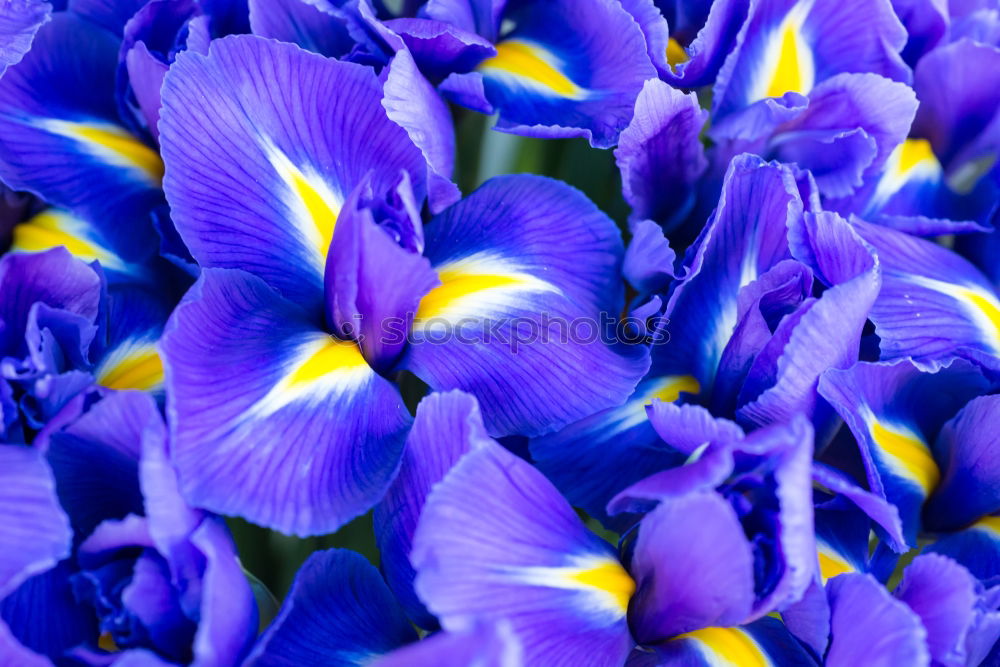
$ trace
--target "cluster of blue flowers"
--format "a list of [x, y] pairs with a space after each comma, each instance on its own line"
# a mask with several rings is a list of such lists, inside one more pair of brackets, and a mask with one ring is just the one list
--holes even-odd
[[[577, 666], [756, 665], [1000, 665], [1000, 231], [1000, 0], [0, 0], [0, 387], [0, 665], [149, 666], [180, 665]], [[612, 148], [629, 214], [625, 231], [575, 187], [537, 174], [498, 175], [466, 195], [455, 185], [456, 114], [494, 114], [496, 131], [528, 137], [585, 139], [593, 156]], [[309, 555], [276, 613], [267, 613], [259, 583], [242, 565], [226, 516], [299, 538], [333, 533], [369, 511], [380, 567], [348, 548]]]

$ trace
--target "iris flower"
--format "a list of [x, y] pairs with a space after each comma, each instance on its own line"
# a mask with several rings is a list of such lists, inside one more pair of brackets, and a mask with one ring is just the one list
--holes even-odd
[[[214, 42], [208, 55], [181, 53], [165, 80], [159, 135], [167, 168], [165, 187], [177, 228], [203, 272], [172, 317], [163, 340], [174, 458], [185, 495], [196, 504], [299, 534], [328, 532], [375, 504], [396, 472], [409, 417], [387, 374], [399, 368], [410, 370], [435, 389], [462, 388], [483, 398], [487, 426], [493, 435], [540, 433], [620, 401], [649, 364], [644, 348], [622, 350], [575, 341], [541, 340], [516, 348], [517, 327], [531, 326], [555, 336], [540, 314], [567, 321], [616, 311], [621, 289], [615, 275], [623, 249], [615, 225], [579, 193], [559, 183], [527, 175], [497, 178], [431, 220], [425, 232], [416, 213], [426, 194], [425, 158], [381, 107], [381, 87], [369, 68], [308, 54], [295, 47], [253, 37], [231, 37]], [[500, 322], [499, 337], [487, 327], [488, 322]]]

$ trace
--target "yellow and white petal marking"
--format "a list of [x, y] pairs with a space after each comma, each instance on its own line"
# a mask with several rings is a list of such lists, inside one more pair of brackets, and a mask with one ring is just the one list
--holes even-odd
[[589, 556], [581, 558], [569, 565], [548, 567], [542, 566], [513, 568], [502, 573], [523, 584], [560, 589], [577, 590], [587, 593], [586, 611], [591, 613], [606, 614], [611, 623], [626, 615], [630, 600], [636, 588], [635, 582], [622, 566], [617, 559], [609, 556]]
[[736, 627], [709, 627], [677, 636], [670, 641], [687, 641], [694, 642], [706, 663], [714, 667], [769, 667], [773, 664], [756, 641], [743, 629]]
[[556, 286], [525, 271], [515, 263], [502, 257], [480, 253], [462, 259], [451, 261], [435, 268], [441, 284], [430, 291], [421, 300], [413, 324], [413, 331], [420, 331], [448, 326], [464, 319], [477, 319], [484, 320], [500, 316], [514, 308], [530, 308], [530, 303], [525, 300], [528, 295], [533, 294], [562, 292]]
[[925, 497], [934, 490], [940, 478], [940, 471], [932, 455], [929, 447], [922, 436], [905, 426], [891, 423], [883, 419], [878, 419], [869, 410], [865, 419], [874, 446], [874, 455], [897, 476], [907, 480], [919, 487]]
[[757, 72], [748, 102], [753, 102], [770, 97], [780, 97], [789, 92], [807, 94], [815, 85], [815, 68], [814, 57], [810, 42], [803, 29], [805, 21], [812, 8], [813, 0], [800, 0], [788, 13], [776, 29], [767, 36], [762, 61]]
[[285, 203], [293, 212], [293, 222], [304, 240], [307, 246], [315, 250], [315, 259], [322, 275], [333, 234], [337, 218], [343, 205], [343, 198], [336, 192], [317, 171], [310, 167], [298, 168], [285, 154], [272, 144], [267, 143], [264, 147], [269, 160], [276, 172], [287, 187], [285, 195]]
[[77, 122], [58, 119], [37, 119], [34, 124], [47, 132], [69, 138], [77, 142], [84, 151], [106, 164], [131, 170], [153, 187], [161, 187], [164, 171], [164, 166], [159, 154], [120, 126], [104, 122]]
[[297, 352], [286, 366], [283, 376], [264, 397], [259, 400], [248, 413], [254, 416], [267, 416], [296, 401], [320, 402], [359, 387], [372, 378], [372, 372], [356, 343], [337, 339], [325, 334], [315, 334], [299, 345]]
[[820, 575], [824, 584], [830, 579], [841, 574], [853, 572], [854, 568], [847, 560], [828, 545], [818, 541], [817, 545], [819, 569]]
[[32, 252], [39, 252], [63, 245], [74, 256], [86, 262], [99, 261], [104, 268], [123, 272], [127, 267], [124, 261], [115, 253], [92, 239], [92, 230], [88, 224], [67, 212], [56, 209], [46, 209], [28, 220], [14, 227], [11, 251]]
[[872, 199], [872, 206], [877, 207], [882, 205], [909, 182], [918, 181], [934, 181], [940, 179], [943, 173], [942, 166], [933, 152], [930, 142], [925, 139], [908, 138], [893, 150], [886, 163]]
[[1000, 516], [985, 516], [980, 519], [970, 527], [971, 529], [978, 530], [988, 533], [994, 540], [1000, 540]]
[[527, 85], [544, 94], [570, 99], [579, 100], [587, 96], [587, 90], [579, 86], [564, 73], [565, 65], [555, 54], [536, 43], [518, 39], [509, 39], [496, 44], [497, 55], [483, 61], [477, 68], [485, 73], [501, 77], [510, 77], [518, 83]]
[[907, 279], [918, 285], [941, 293], [954, 299], [974, 324], [982, 333], [982, 343], [995, 354], [1000, 355], [1000, 300], [992, 291], [980, 286], [961, 285], [922, 276], [908, 276]]
[[682, 392], [696, 394], [700, 391], [700, 386], [698, 381], [695, 377], [687, 375], [669, 375], [641, 384], [635, 394], [624, 404], [612, 410], [606, 421], [602, 422], [601, 432], [605, 434], [612, 434], [627, 430], [647, 421], [646, 406], [651, 405], [654, 399], [659, 399], [671, 403], [677, 400]]
[[155, 341], [125, 341], [108, 354], [99, 365], [95, 374], [98, 384], [110, 389], [121, 390], [131, 389], [149, 391], [157, 390], [162, 387], [164, 376], [162, 363], [157, 350]]

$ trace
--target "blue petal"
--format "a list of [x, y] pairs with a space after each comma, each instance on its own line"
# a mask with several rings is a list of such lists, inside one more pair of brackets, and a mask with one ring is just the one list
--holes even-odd
[[968, 400], [986, 389], [988, 385], [980, 371], [967, 362], [957, 360], [935, 372], [923, 372], [906, 359], [890, 363], [859, 363], [846, 370], [830, 370], [822, 376], [819, 390], [846, 422], [858, 443], [872, 491], [899, 507], [908, 543], [913, 544], [920, 524], [920, 513], [923, 502], [937, 486], [941, 473], [931, 449], [931, 444], [944, 423]]
[[[976, 397], [959, 411], [955, 417], [945, 424], [933, 446], [934, 454], [941, 466], [942, 478], [935, 492], [928, 501], [925, 517], [929, 527], [934, 530], [948, 530], [969, 524], [985, 515], [1000, 512], [1000, 482], [996, 479], [1000, 471], [996, 467], [1000, 457], [1000, 439], [993, 426], [1000, 417], [1000, 395]], [[927, 410], [921, 405], [920, 411]]]
[[328, 533], [372, 506], [383, 494], [397, 470], [409, 417], [396, 390], [368, 366], [354, 342], [337, 340], [317, 329], [303, 311], [252, 275], [234, 270], [207, 269], [172, 316], [161, 344], [165, 368], [172, 456], [180, 475], [182, 492], [195, 505], [225, 514], [236, 514], [288, 533], [305, 534]]
[[0, 598], [16, 588], [28, 578], [49, 569], [68, 555], [72, 536], [69, 521], [57, 501], [55, 481], [51, 471], [38, 450], [15, 445], [0, 445], [0, 469], [3, 482], [0, 486], [0, 505], [4, 522], [1, 529], [3, 558], [0, 562]]
[[299, 45], [303, 49], [338, 59], [348, 54], [356, 44], [348, 32], [348, 18], [337, 4], [323, 0], [249, 0], [249, 21], [253, 34]]
[[11, 188], [32, 192], [48, 202], [91, 220], [125, 220], [132, 224], [101, 225], [115, 249], [144, 244], [153, 233], [149, 216], [152, 208], [162, 202], [160, 187], [164, 167], [156, 151], [126, 131], [118, 120], [114, 88], [118, 44], [113, 35], [71, 13], [59, 13], [38, 31], [33, 49], [0, 79], [0, 177]]
[[388, 583], [409, 615], [422, 627], [433, 628], [438, 622], [428, 612], [413, 590], [414, 569], [410, 562], [413, 535], [426, 499], [431, 490], [465, 453], [489, 441], [475, 399], [467, 394], [454, 391], [448, 393], [427, 395], [418, 406], [415, 419], [406, 442], [406, 447], [398, 475], [382, 501], [375, 508], [373, 520], [381, 557], [381, 567]]
[[903, 603], [895, 599], [871, 575], [857, 574], [845, 574], [831, 580], [826, 588], [831, 607], [831, 643], [826, 659], [827, 665], [886, 664], [929, 665], [929, 655], [925, 640], [927, 635], [918, 615]]
[[713, 90], [713, 116], [722, 117], [767, 97], [782, 97], [787, 91], [805, 95], [817, 84], [840, 72], [870, 72], [908, 83], [911, 73], [899, 56], [907, 35], [893, 12], [890, 0], [850, 0], [834, 3], [816, 3], [799, 0], [782, 0], [767, 3], [752, 3], [748, 17], [739, 34], [736, 46], [719, 75]]
[[523, 643], [526, 664], [546, 663], [553, 655], [567, 661], [599, 665], [620, 665], [632, 646], [625, 615], [634, 584], [609, 545], [590, 533], [556, 489], [530, 465], [495, 444], [487, 443], [465, 455], [430, 494], [419, 522], [411, 558], [417, 572], [416, 590], [447, 631], [460, 630], [477, 619], [491, 622], [506, 618]]
[[479, 667], [512, 667], [523, 663], [522, 651], [517, 637], [505, 621], [492, 624], [480, 623], [465, 631], [457, 632], [440, 632], [420, 642], [406, 646], [376, 660], [371, 667], [409, 667], [413, 665], [434, 665], [438, 667], [466, 667], [473, 664]]
[[436, 390], [458, 388], [477, 396], [490, 435], [538, 435], [617, 404], [633, 389], [648, 365], [647, 351], [643, 346], [606, 345], [601, 315], [620, 312], [622, 286], [617, 277], [622, 252], [619, 232], [612, 222], [579, 192], [559, 182], [535, 176], [515, 175], [493, 178], [471, 195], [433, 219], [428, 227], [426, 253], [443, 284], [423, 297], [414, 322], [410, 346], [402, 364]]
[[685, 94], [656, 79], [645, 82], [636, 102], [634, 116], [621, 135], [615, 157], [622, 175], [623, 195], [632, 208], [631, 220], [651, 219], [665, 224], [668, 228], [685, 217], [693, 205], [693, 186], [708, 166], [699, 135], [708, 113], [701, 109], [694, 93]]
[[297, 47], [252, 36], [237, 36], [214, 41], [207, 57], [188, 51], [179, 56], [165, 79], [160, 129], [164, 158], [170, 169], [164, 186], [176, 225], [195, 259], [204, 267], [240, 268], [253, 273], [300, 305], [318, 310], [322, 300], [323, 273], [337, 215], [348, 194], [370, 170], [374, 195], [381, 198], [394, 188], [403, 169], [409, 173], [417, 203], [424, 199], [424, 160], [399, 127], [386, 117], [379, 83], [371, 69], [306, 53]]
[[880, 340], [881, 358], [887, 360], [910, 356], [923, 366], [932, 366], [956, 354], [969, 357], [988, 367], [997, 367], [996, 355], [1000, 350], [1000, 300], [989, 281], [969, 262], [952, 251], [930, 241], [912, 237], [897, 231], [855, 220], [855, 229], [878, 253], [883, 269], [883, 285], [870, 314]]
[[0, 19], [0, 76], [2, 76], [7, 67], [18, 63], [31, 47], [31, 43], [38, 28], [50, 18], [51, 4], [42, 0], [31, 0], [25, 2], [9, 3]]
[[503, 15], [504, 21], [512, 21], [516, 27], [497, 44], [498, 55], [479, 64], [477, 73], [459, 76], [482, 77], [486, 98], [500, 112], [496, 129], [531, 136], [588, 138], [594, 146], [605, 148], [615, 145], [619, 132], [628, 124], [636, 97], [645, 80], [656, 77], [646, 51], [645, 39], [637, 23], [617, 1], [593, 0], [583, 12], [574, 0], [556, 0], [546, 4], [526, 3], [509, 6]]
[[830, 422], [827, 408], [820, 403], [816, 388], [821, 374], [828, 369], [847, 367], [857, 359], [861, 334], [871, 306], [877, 295], [881, 279], [878, 261], [846, 222], [834, 214], [822, 213], [818, 214], [806, 213], [799, 229], [793, 252], [812, 266], [818, 277], [830, 286], [819, 299], [806, 303], [798, 312], [798, 318], [776, 363], [773, 385], [756, 395], [746, 392], [746, 384], [739, 400], [745, 402], [736, 414], [743, 425], [760, 425], [786, 421], [796, 414], [804, 414], [813, 419], [822, 443], [827, 436]]
[[64, 428], [51, 434], [46, 456], [53, 468], [61, 502], [68, 510], [77, 540], [82, 541], [105, 519], [121, 519], [130, 514], [142, 514], [143, 503], [138, 477], [138, 469], [142, 443], [142, 433], [149, 417], [147, 405], [128, 396], [112, 396], [96, 404]]
[[375, 568], [360, 555], [351, 551], [332, 549], [315, 553], [305, 562], [297, 574], [287, 598], [278, 615], [261, 637], [244, 664], [254, 666], [322, 664], [332, 666], [365, 664], [374, 659], [416, 639], [416, 634]]
[[906, 568], [894, 595], [919, 615], [927, 633], [927, 643], [932, 659], [938, 664], [980, 664], [986, 654], [1000, 636], [1000, 612], [996, 611], [997, 600], [988, 601], [982, 587], [966, 569], [951, 559], [935, 554], [922, 554], [914, 559]]

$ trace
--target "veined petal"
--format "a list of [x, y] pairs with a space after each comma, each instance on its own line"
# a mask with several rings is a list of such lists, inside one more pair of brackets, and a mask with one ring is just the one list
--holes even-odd
[[[706, 16], [695, 37], [686, 39], [677, 32], [678, 26], [669, 20], [672, 36], [668, 45], [667, 59], [672, 67], [671, 71], [660, 71], [661, 78], [680, 88], [696, 88], [712, 84], [734, 46], [741, 29], [745, 24], [750, 4], [750, 0], [720, 0], [709, 3]], [[679, 13], [688, 9], [686, 0], [678, 0], [674, 5]], [[680, 41], [674, 40], [675, 35]]]
[[925, 642], [927, 635], [918, 615], [903, 603], [893, 598], [885, 588], [868, 574], [845, 574], [831, 580], [826, 587], [831, 609], [831, 641], [825, 664], [831, 665], [872, 664], [894, 664], [929, 665], [928, 649]]
[[778, 2], [753, 2], [734, 49], [727, 59], [716, 81], [713, 97], [713, 114], [721, 117], [769, 97], [780, 97], [789, 92], [807, 95], [815, 85], [836, 74], [846, 72], [870, 72], [905, 82], [909, 81], [910, 71], [898, 54], [906, 41], [906, 32], [895, 15], [889, 0], [850, 0], [836, 4], [813, 0], [782, 0]]
[[35, 449], [14, 445], [0, 445], [0, 508], [3, 557], [0, 561], [0, 597], [7, 595], [30, 577], [45, 571], [69, 555], [72, 536], [69, 521], [59, 505], [53, 476], [41, 453]]
[[670, 402], [678, 400], [682, 392], [696, 394], [698, 390], [697, 380], [690, 376], [664, 376], [644, 379], [625, 403], [620, 406], [602, 411], [551, 434], [532, 439], [530, 445], [532, 457], [536, 464], [574, 506], [580, 507], [606, 524], [610, 522], [606, 509], [609, 501], [620, 491], [652, 474], [681, 463], [685, 454], [663, 444], [646, 415], [647, 407], [660, 401]]
[[69, 12], [58, 14], [39, 30], [33, 49], [0, 79], [0, 176], [10, 188], [30, 191], [50, 203], [89, 220], [128, 220], [130, 225], [101, 225], [114, 248], [119, 247], [118, 236], [153, 236], [148, 214], [163, 199], [159, 188], [164, 167], [156, 151], [126, 131], [118, 120], [113, 88], [118, 46], [112, 35]]
[[1000, 54], [996, 47], [969, 39], [958, 39], [931, 52], [916, 65], [914, 87], [922, 102], [914, 124], [915, 135], [927, 138], [946, 170], [949, 182], [960, 192], [969, 192], [977, 179], [994, 162], [999, 140], [996, 110], [1000, 104], [1000, 90], [997, 76]]
[[259, 279], [242, 272], [208, 269], [172, 316], [161, 343], [165, 371], [171, 429], [171, 453], [179, 473], [182, 491], [192, 504], [226, 514], [237, 514], [286, 532], [302, 534], [329, 532], [373, 505], [381, 497], [396, 472], [402, 450], [402, 431], [410, 420], [395, 389], [368, 366], [355, 343], [336, 339], [316, 329], [302, 310], [283, 299]]
[[801, 167], [811, 171], [821, 192], [828, 197], [844, 197], [853, 194], [866, 180], [875, 179], [894, 150], [905, 140], [918, 105], [912, 90], [903, 84], [875, 74], [838, 74], [819, 83], [809, 95], [807, 108], [777, 127], [769, 141], [767, 155], [783, 162], [795, 162]]
[[632, 625], [639, 643], [653, 643], [687, 632], [718, 625], [735, 625], [750, 616], [754, 596], [753, 553], [738, 518], [730, 504], [713, 490], [702, 490], [684, 495], [662, 499], [656, 509], [645, 516], [639, 526], [639, 537], [631, 563], [638, 585], [633, 614]]
[[647, 218], [668, 224], [682, 220], [693, 204], [694, 184], [708, 166], [699, 136], [708, 114], [701, 109], [694, 93], [684, 94], [658, 79], [645, 82], [636, 102], [635, 113], [627, 128], [622, 133], [615, 155], [622, 177], [624, 196], [632, 207], [631, 220], [635, 221]]
[[375, 509], [373, 518], [375, 533], [381, 557], [381, 567], [388, 584], [411, 618], [424, 628], [434, 628], [436, 622], [413, 591], [414, 570], [410, 560], [414, 532], [428, 494], [464, 454], [490, 441], [482, 422], [478, 404], [472, 396], [458, 391], [439, 394], [430, 394], [418, 405], [415, 420], [409, 433], [399, 473], [383, 499]]
[[351, 193], [339, 218], [327, 264], [325, 279], [327, 319], [344, 338], [357, 340], [366, 360], [377, 369], [384, 370], [392, 367], [406, 343], [406, 336], [422, 298], [439, 283], [438, 276], [431, 268], [429, 261], [418, 252], [402, 247], [386, 228], [375, 223], [371, 210], [359, 203], [361, 185]]
[[296, 44], [304, 49], [330, 57], [339, 58], [348, 54], [355, 44], [348, 31], [348, 18], [338, 6], [327, 0], [249, 0], [249, 20], [253, 34]]
[[24, 2], [9, 3], [0, 19], [0, 76], [2, 76], [7, 67], [18, 63], [31, 46], [35, 34], [40, 26], [49, 20], [51, 11], [51, 5], [41, 0], [32, 0]]
[[693, 253], [688, 274], [671, 295], [665, 315], [669, 318], [670, 341], [654, 348], [654, 369], [663, 374], [693, 375], [706, 395], [711, 394], [718, 363], [737, 323], [739, 290], [789, 255], [787, 236], [788, 226], [802, 215], [802, 204], [793, 173], [783, 165], [765, 162], [756, 156], [745, 154], [733, 159], [727, 171], [716, 213]]
[[451, 114], [446, 103], [418, 69], [413, 57], [408, 50], [402, 49], [397, 52], [388, 66], [388, 73], [385, 78], [383, 104], [390, 119], [404, 129], [412, 142], [421, 152], [426, 162], [426, 177], [429, 207], [432, 213], [437, 213], [461, 198], [461, 193], [452, 180], [455, 151], [455, 130]]
[[927, 644], [933, 660], [940, 664], [980, 664], [1000, 636], [1000, 614], [996, 609], [997, 603], [988, 601], [982, 588], [968, 570], [949, 558], [936, 554], [920, 554], [904, 570], [902, 579], [894, 594], [920, 616], [923, 625], [927, 631]]
[[[35, 254], [9, 254], [0, 259], [0, 288], [5, 296], [0, 301], [0, 322], [4, 323], [0, 331], [0, 355], [22, 358], [28, 353], [26, 337], [32, 315], [33, 306], [38, 303], [78, 316], [87, 324], [96, 324], [100, 312], [103, 287], [100, 274], [92, 267], [72, 257], [65, 248], [58, 247]], [[59, 281], [53, 281], [52, 276], [62, 276]]]
[[341, 665], [364, 664], [416, 639], [416, 634], [376, 569], [359, 554], [346, 550], [333, 549], [312, 554], [297, 573], [290, 592], [278, 615], [261, 637], [244, 664], [262, 667], [293, 664], [320, 664]]
[[525, 660], [529, 664], [557, 655], [566, 660], [581, 660], [594, 665], [622, 664], [631, 646], [625, 615], [635, 584], [608, 545], [590, 533], [551, 484], [527, 463], [491, 442], [466, 454], [429, 496], [415, 534], [412, 560], [417, 572], [416, 590], [447, 631], [456, 630], [476, 618], [491, 621], [507, 618], [523, 643]]
[[386, 117], [379, 83], [371, 69], [306, 53], [294, 46], [251, 36], [236, 36], [213, 42], [207, 57], [188, 51], [179, 56], [164, 81], [160, 140], [168, 170], [165, 187], [178, 230], [202, 267], [244, 268], [296, 302], [311, 309], [322, 304], [323, 273], [336, 219], [348, 193], [371, 171], [374, 196], [383, 197], [395, 184], [402, 169], [409, 173], [417, 202], [424, 198], [424, 160], [400, 128]]
[[968, 354], [987, 366], [996, 366], [995, 355], [1000, 353], [1000, 300], [987, 278], [965, 259], [940, 245], [880, 226], [853, 220], [856, 230], [878, 253], [884, 269], [883, 286], [870, 315], [880, 339], [882, 358], [888, 360], [910, 356], [923, 365], [957, 354]]
[[[617, 313], [621, 307], [621, 284], [616, 278], [622, 255], [619, 233], [610, 220], [579, 193], [563, 184], [535, 176], [519, 175], [493, 178], [471, 195], [438, 216], [429, 225], [425, 252], [442, 283], [423, 297], [413, 323], [411, 341], [403, 364], [437, 390], [459, 388], [478, 397], [487, 429], [492, 435], [538, 435], [616, 404], [633, 389], [646, 368], [645, 349], [606, 345], [601, 326], [601, 313]], [[579, 373], [580, 368], [592, 368], [594, 372]], [[566, 372], [573, 367], [572, 380]]]
[[890, 363], [859, 363], [846, 370], [830, 370], [821, 377], [819, 392], [837, 411], [849, 426], [859, 446], [872, 491], [896, 505], [900, 511], [907, 541], [913, 545], [919, 524], [922, 504], [935, 489], [941, 477], [941, 472], [931, 450], [931, 443], [944, 422], [956, 412], [963, 403], [987, 388], [987, 383], [981, 372], [967, 362], [957, 361], [933, 373], [921, 371], [911, 362], [903, 360]]
[[745, 384], [739, 400], [743, 404], [737, 412], [738, 420], [746, 426], [785, 422], [799, 412], [813, 419], [822, 440], [830, 424], [828, 409], [817, 405], [819, 398], [816, 388], [821, 374], [828, 369], [848, 367], [857, 359], [861, 335], [870, 308], [878, 293], [881, 276], [878, 260], [844, 220], [835, 214], [825, 213], [807, 213], [791, 232], [793, 253], [806, 263], [829, 287], [819, 299], [804, 304], [797, 312], [798, 320], [784, 320], [794, 323], [786, 343], [775, 363], [774, 384], [758, 393], [747, 391], [749, 383]]
[[[645, 80], [656, 76], [646, 51], [646, 43], [638, 24], [619, 3], [602, 0], [590, 3], [585, 11], [572, 0], [560, 0], [551, 3], [510, 5], [502, 17], [517, 26], [496, 43], [497, 54], [479, 64], [477, 73], [459, 76], [482, 77], [486, 99], [501, 113], [496, 129], [532, 136], [586, 137], [597, 147], [610, 147], [616, 143], [618, 134], [628, 123], [636, 97]], [[553, 32], [553, 26], [562, 26], [562, 30]]]
[[143, 514], [143, 501], [138, 475], [143, 433], [155, 408], [145, 403], [148, 398], [134, 392], [111, 393], [65, 427], [49, 435], [46, 457], [53, 469], [61, 502], [67, 508], [77, 540], [87, 538], [102, 521]]

